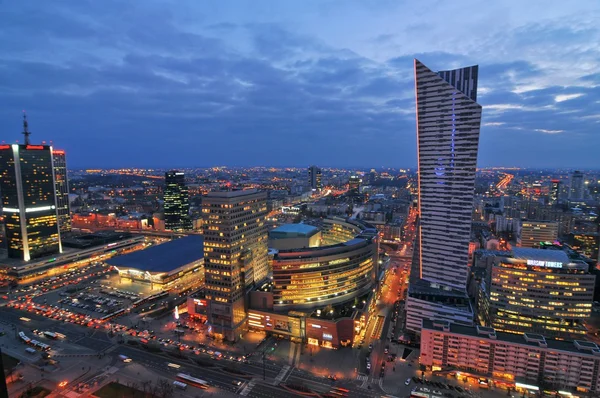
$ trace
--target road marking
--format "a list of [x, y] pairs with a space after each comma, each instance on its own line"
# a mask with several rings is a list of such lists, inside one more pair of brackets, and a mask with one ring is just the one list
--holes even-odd
[[277, 385], [283, 380], [287, 373], [290, 368], [290, 366], [288, 365], [284, 365], [278, 375], [275, 379], [272, 384], [275, 386]]
[[254, 379], [252, 379], [244, 388], [239, 394], [239, 395], [243, 396], [247, 396], [251, 391], [256, 384], [256, 380]]

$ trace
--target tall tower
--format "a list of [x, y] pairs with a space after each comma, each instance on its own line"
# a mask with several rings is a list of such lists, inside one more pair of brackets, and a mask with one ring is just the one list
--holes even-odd
[[569, 196], [569, 200], [576, 201], [582, 201], [584, 198], [584, 177], [582, 172], [576, 170], [571, 174], [570, 189]]
[[[472, 210], [482, 107], [477, 102], [478, 65], [449, 71], [434, 72], [415, 59], [416, 112], [417, 124], [419, 208], [418, 261], [419, 279], [410, 285], [407, 309], [407, 327], [420, 331], [420, 319], [438, 317], [467, 323], [472, 321], [472, 314], [466, 293]], [[457, 303], [464, 299], [460, 304], [447, 307], [441, 303], [448, 302]], [[457, 297], [448, 301], [445, 296]], [[433, 296], [437, 298], [427, 303]]]
[[71, 222], [69, 198], [69, 187], [67, 173], [66, 156], [64, 150], [59, 150], [53, 149], [52, 151], [54, 174], [56, 185], [56, 191], [57, 213], [59, 227], [61, 234], [63, 234], [71, 231]]
[[26, 144], [0, 145], [0, 179], [1, 211], [3, 215], [4, 229], [8, 257], [21, 259], [27, 261], [47, 255], [62, 252], [56, 207], [56, 188], [53, 169], [52, 147], [45, 145], [29, 145], [29, 131], [26, 117], [24, 115], [24, 132]]
[[308, 179], [310, 187], [314, 190], [321, 191], [322, 189], [322, 173], [321, 169], [316, 166], [313, 165], [308, 168]]
[[244, 327], [246, 319], [246, 298], [247, 290], [267, 277], [269, 272], [268, 265], [268, 233], [265, 221], [267, 213], [266, 193], [252, 190], [210, 192], [203, 199], [202, 205], [204, 241], [205, 292], [210, 304], [209, 321], [213, 333], [229, 340], [235, 341]]
[[176, 170], [165, 172], [164, 210], [165, 220], [165, 229], [175, 231], [184, 231], [191, 230], [192, 226], [190, 216], [189, 194], [185, 179], [184, 173]]

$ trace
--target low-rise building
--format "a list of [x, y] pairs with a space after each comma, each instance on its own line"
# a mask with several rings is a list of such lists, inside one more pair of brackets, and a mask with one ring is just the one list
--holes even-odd
[[547, 339], [542, 335], [526, 333], [518, 334], [500, 332], [488, 327], [453, 324], [446, 321], [435, 321], [424, 319], [421, 330], [421, 349], [420, 364], [435, 372], [442, 372], [454, 369], [468, 372], [475, 376], [489, 377], [496, 381], [509, 384], [514, 387], [525, 386], [529, 390], [538, 390], [550, 386], [559, 390], [567, 390], [595, 393], [600, 392], [600, 349], [595, 343], [586, 341], [567, 341]]

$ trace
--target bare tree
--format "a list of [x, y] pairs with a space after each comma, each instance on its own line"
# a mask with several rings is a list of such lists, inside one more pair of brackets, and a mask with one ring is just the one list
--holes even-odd
[[159, 397], [162, 398], [170, 398], [173, 396], [174, 392], [173, 386], [171, 384], [168, 380], [164, 379], [160, 379], [157, 384], [159, 388]]

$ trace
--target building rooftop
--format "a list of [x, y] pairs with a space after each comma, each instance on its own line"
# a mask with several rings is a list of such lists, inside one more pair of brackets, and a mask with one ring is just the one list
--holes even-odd
[[208, 192], [206, 196], [210, 197], [231, 198], [236, 197], [258, 193], [258, 189], [246, 189], [248, 190], [244, 190], [222, 191], [214, 191]]
[[185, 237], [173, 240], [159, 245], [153, 246], [147, 249], [134, 252], [125, 255], [114, 257], [106, 261], [107, 264], [117, 267], [130, 268], [151, 272], [168, 272], [199, 260], [203, 258], [203, 237], [199, 235], [190, 235]]
[[269, 237], [275, 239], [287, 238], [296, 237], [309, 237], [313, 235], [319, 231], [317, 227], [311, 225], [303, 224], [285, 224], [273, 229], [269, 233]]
[[527, 248], [513, 248], [512, 253], [512, 257], [517, 259], [532, 260], [547, 261], [554, 262], [569, 263], [570, 261], [567, 255], [564, 251], [554, 250], [550, 250]]
[[[546, 336], [531, 334], [516, 334], [504, 332], [494, 331], [495, 341], [515, 343], [535, 347], [541, 347], [550, 349], [597, 355], [600, 355], [600, 349], [594, 342], [581, 341], [577, 340], [573, 341], [557, 340], [544, 337]], [[433, 321], [429, 319], [423, 319], [422, 329], [444, 331], [444, 328], [448, 328], [450, 333], [481, 338], [482, 336], [477, 326], [468, 326], [452, 323], [445, 321]], [[488, 330], [493, 328], [485, 328]]]

